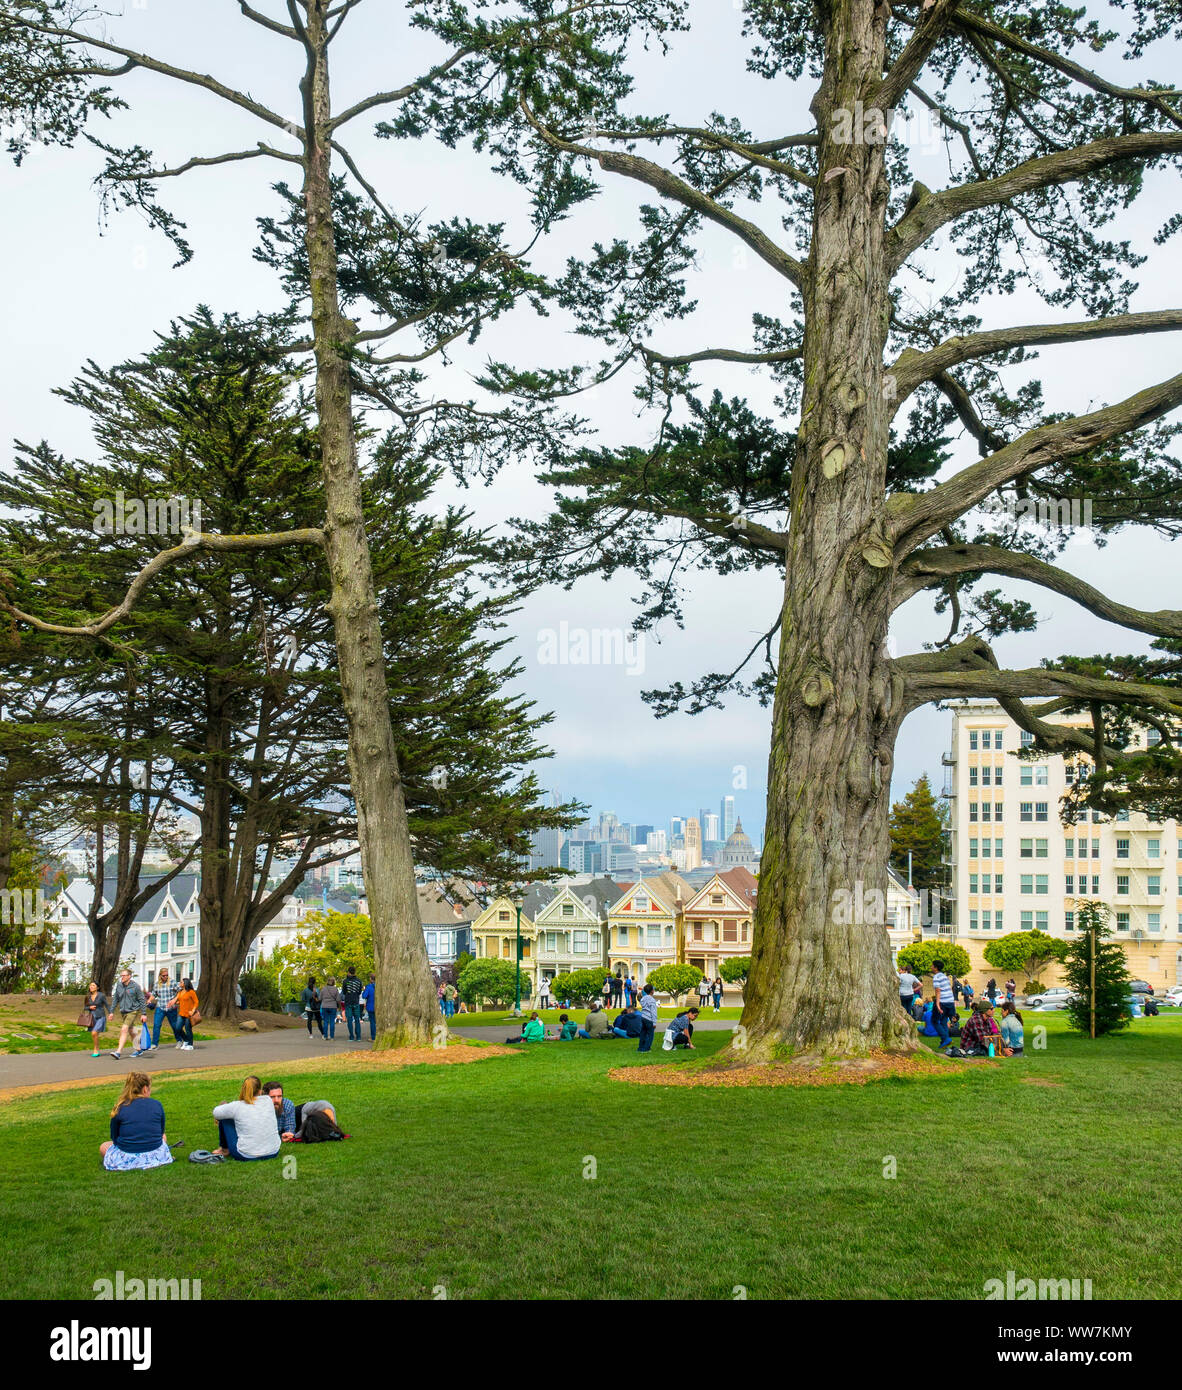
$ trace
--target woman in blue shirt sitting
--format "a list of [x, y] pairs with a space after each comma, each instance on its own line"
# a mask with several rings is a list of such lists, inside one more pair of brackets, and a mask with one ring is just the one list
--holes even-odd
[[110, 1139], [99, 1146], [104, 1168], [110, 1171], [151, 1168], [171, 1164], [174, 1160], [165, 1135], [165, 1112], [160, 1102], [150, 1097], [151, 1083], [149, 1075], [139, 1072], [129, 1072], [122, 1093], [111, 1114], [110, 1125]]
[[1005, 1055], [1021, 1055], [1023, 1051], [1024, 1038], [1022, 1017], [1012, 1000], [1007, 1000], [1002, 1007], [1002, 1018], [1000, 1024], [1001, 1041]]

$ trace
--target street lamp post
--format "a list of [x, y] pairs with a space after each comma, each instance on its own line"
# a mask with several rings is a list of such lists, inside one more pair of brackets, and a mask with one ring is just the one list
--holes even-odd
[[514, 1014], [519, 1015], [521, 1011], [521, 958], [522, 954], [521, 935], [521, 922], [522, 900], [518, 899], [515, 904], [516, 910], [516, 964], [515, 987], [515, 999]]

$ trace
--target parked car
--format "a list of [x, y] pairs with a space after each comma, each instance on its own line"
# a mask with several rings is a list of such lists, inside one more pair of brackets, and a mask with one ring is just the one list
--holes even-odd
[[1175, 985], [1166, 990], [1164, 996], [1160, 999], [1160, 1003], [1165, 1004], [1172, 1005], [1176, 1007], [1182, 1007], [1182, 985]]
[[1057, 986], [1025, 996], [1021, 1002], [1021, 1006], [1031, 1008], [1039, 1008], [1049, 1004], [1056, 1004], [1065, 1006], [1072, 993], [1067, 987]]
[[1155, 992], [1153, 986], [1146, 981], [1138, 980], [1133, 980], [1130, 984], [1131, 991], [1136, 994], [1146, 994], [1153, 995]]

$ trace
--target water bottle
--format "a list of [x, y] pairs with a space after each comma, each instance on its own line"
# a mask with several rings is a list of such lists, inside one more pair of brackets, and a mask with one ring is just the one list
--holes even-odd
[[995, 1057], [995, 1048], [994, 1044], [991, 1040], [988, 1045], [988, 1055], [991, 1059]]

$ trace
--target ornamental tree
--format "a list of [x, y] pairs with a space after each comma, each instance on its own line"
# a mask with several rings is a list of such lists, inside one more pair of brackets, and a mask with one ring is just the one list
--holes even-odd
[[1009, 933], [988, 943], [983, 952], [984, 958], [989, 964], [1009, 974], [1021, 971], [1029, 982], [1038, 979], [1045, 967], [1054, 961], [1060, 961], [1064, 959], [1070, 943], [1065, 939], [1053, 937], [1046, 933], [1037, 930]]
[[466, 1004], [477, 1004], [483, 1000], [495, 1005], [507, 1005], [515, 999], [516, 970], [514, 962], [490, 958], [477, 958], [471, 960], [458, 977], [457, 986], [460, 997]]
[[740, 957], [727, 957], [721, 961], [718, 968], [720, 977], [727, 983], [744, 985], [750, 972], [751, 960], [750, 955]]
[[684, 995], [695, 989], [704, 977], [703, 972], [696, 967], [686, 964], [670, 964], [657, 967], [648, 974], [646, 982], [651, 984], [656, 992], [669, 994], [677, 1004]]
[[[965, 977], [971, 972], [971, 959], [963, 947], [949, 941], [924, 941], [911, 944], [898, 952], [897, 963], [899, 969], [909, 971], [918, 977], [929, 976], [934, 973], [934, 961], [943, 960], [945, 972], [950, 976]], [[896, 1004], [899, 991], [897, 977], [893, 975]]]
[[[781, 1046], [840, 1054], [916, 1047], [914, 1029], [898, 1010], [887, 932], [829, 915], [835, 892], [884, 885], [894, 744], [906, 715], [934, 701], [992, 698], [1033, 738], [1035, 753], [1080, 752], [1116, 790], [1139, 769], [1118, 724], [1140, 719], [1160, 730], [1163, 765], [1177, 777], [1179, 611], [1120, 602], [1057, 561], [1084, 498], [1098, 536], [1141, 525], [1173, 539], [1182, 517], [1173, 414], [1182, 401], [1182, 372], [1169, 365], [1131, 394], [1075, 413], [1043, 390], [1034, 350], [1087, 343], [1094, 354], [1182, 328], [1182, 306], [1137, 291], [1134, 273], [1148, 243], [1182, 229], [1182, 213], [1115, 240], [1108, 226], [1155, 178], [1174, 190], [1182, 147], [1182, 90], [1175, 84], [1182, 13], [1174, 0], [1083, 0], [1076, 6], [993, 0], [748, 0], [734, 17], [750, 44], [745, 75], [770, 85], [759, 115], [723, 108], [719, 88], [685, 100], [677, 117], [627, 97], [598, 119], [518, 73], [518, 122], [500, 141], [511, 168], [563, 167], [638, 190], [639, 232], [600, 243], [572, 265], [561, 292], [593, 354], [575, 367], [492, 365], [488, 380], [507, 392], [551, 397], [631, 371], [650, 422], [620, 447], [556, 441], [547, 478], [557, 490], [557, 511], [522, 530], [523, 575], [635, 574], [641, 583], [639, 627], [690, 616], [683, 594], [694, 571], [770, 570], [784, 581], [761, 636], [722, 670], [649, 693], [658, 714], [707, 709], [738, 689], [773, 704], [766, 832], [744, 1020], [751, 1057], [774, 1057]], [[1162, 662], [1068, 656], [1024, 669], [1004, 669], [994, 641], [1038, 625], [1034, 607], [1002, 590], [1011, 579], [1069, 599], [1100, 619], [1173, 645]], [[709, 342], [695, 333], [692, 302], [732, 296], [732, 274], [687, 276], [708, 229], [753, 261], [766, 289], [748, 341]], [[779, 393], [771, 418], [717, 388], [717, 364], [747, 364]], [[911, 655], [888, 650], [891, 616], [912, 598], [931, 604], [930, 644]], [[904, 126], [923, 118], [940, 149], [919, 176]], [[1040, 296], [1049, 311], [1025, 321], [990, 295]], [[800, 124], [770, 126], [765, 112], [806, 105]], [[1047, 716], [1077, 710], [1088, 725], [1064, 729]], [[957, 431], [976, 458], [951, 458]], [[1053, 524], [1024, 525], [1041, 508]]]

